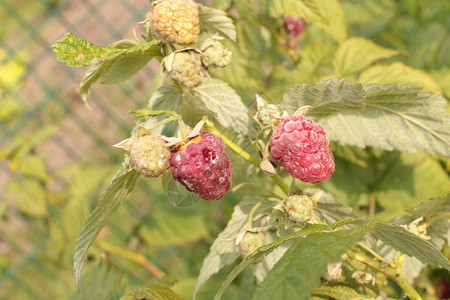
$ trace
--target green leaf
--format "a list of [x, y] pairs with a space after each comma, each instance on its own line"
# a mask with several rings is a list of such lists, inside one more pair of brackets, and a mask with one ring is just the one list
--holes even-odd
[[96, 81], [106, 73], [113, 64], [115, 60], [107, 60], [109, 61], [99, 62], [90, 67], [89, 69], [84, 76], [80, 84], [80, 93], [82, 98], [86, 105], [88, 105], [88, 94], [91, 87]]
[[243, 103], [238, 94], [226, 83], [220, 80], [214, 79], [201, 85], [193, 90], [193, 95], [203, 101], [209, 110], [217, 114], [217, 120], [224, 126], [230, 128], [239, 133], [246, 135], [253, 135], [252, 127], [250, 125], [252, 120], [249, 117], [247, 108]]
[[159, 46], [155, 45], [155, 41], [134, 45], [129, 43], [123, 44], [121, 48], [117, 47], [105, 47], [97, 46], [76, 36], [71, 33], [66, 33], [64, 37], [56, 42], [51, 46], [56, 54], [59, 61], [66, 62], [68, 66], [75, 67], [82, 67], [90, 64], [94, 62], [109, 60], [116, 58], [120, 58], [120, 55], [134, 54], [134, 52], [140, 52], [142, 53], [147, 52], [155, 56], [159, 54]]
[[394, 224], [390, 224], [376, 223], [373, 234], [376, 238], [381, 240], [386, 244], [407, 255], [418, 259], [423, 263], [450, 270], [450, 263], [444, 255], [431, 243], [410, 232], [401, 226]]
[[[197, 207], [180, 209], [169, 204], [172, 207], [167, 207], [163, 210], [159, 209], [157, 214], [151, 215], [149, 217], [149, 221], [142, 224], [139, 229], [139, 233], [143, 240], [153, 247], [162, 247], [179, 246], [198, 241], [203, 238], [207, 238], [209, 232], [204, 215]], [[155, 211], [158, 209], [154, 208], [152, 209]]]
[[122, 278], [122, 273], [117, 268], [105, 261], [98, 261], [91, 265], [90, 265], [83, 279], [81, 280], [76, 293], [69, 300], [84, 300], [88, 299], [105, 300], [114, 300], [114, 293]]
[[214, 300], [219, 300], [225, 291], [225, 290], [232, 282], [244, 269], [253, 264], [261, 257], [268, 254], [274, 250], [275, 248], [288, 241], [297, 238], [320, 231], [325, 229], [329, 229], [328, 225], [318, 224], [311, 224], [301, 230], [279, 239], [271, 243], [261, 247], [257, 249], [252, 253], [244, 258], [241, 263], [234, 267], [223, 283], [220, 289], [215, 296]]
[[253, 1], [241, 0], [237, 0], [239, 1], [235, 1], [236, 9], [238, 10], [240, 17], [248, 22], [253, 25], [257, 25], [258, 24], [257, 19], [258, 18], [256, 9], [255, 4]]
[[321, 232], [310, 234], [305, 238], [298, 241], [292, 246], [287, 251], [284, 255], [269, 273], [265, 279], [257, 288], [251, 299], [265, 300], [266, 299], [310, 299], [312, 291], [320, 282], [320, 276], [328, 264], [339, 260], [344, 251], [363, 239], [366, 233], [372, 230], [368, 224], [354, 229], [329, 232]]
[[388, 65], [376, 65], [362, 72], [358, 81], [364, 84], [373, 83], [386, 83], [409, 84], [415, 84], [424, 88], [425, 90], [436, 93], [442, 93], [442, 89], [430, 75], [420, 70], [414, 69], [398, 62]]
[[304, 4], [310, 2], [315, 4], [319, 9], [321, 17], [327, 21], [323, 22], [319, 22], [318, 26], [323, 28], [332, 38], [339, 42], [343, 42], [347, 37], [347, 24], [345, 18], [344, 12], [342, 8], [341, 2], [337, 0], [329, 0], [325, 1], [321, 0], [317, 0], [313, 1], [309, 0], [303, 0]]
[[332, 195], [321, 191], [317, 189], [305, 189], [303, 192], [311, 196], [321, 192], [319, 199], [317, 202], [317, 206], [315, 210], [315, 215], [319, 220], [323, 221], [330, 226], [334, 226], [339, 220], [348, 219], [353, 219], [357, 217], [352, 211], [352, 209], [343, 205], [335, 200]]
[[135, 117], [145, 117], [150, 116], [152, 117], [166, 115], [171, 116], [169, 115], [174, 115], [175, 113], [174, 111], [162, 110], [152, 110], [148, 108], [144, 108], [142, 109], [129, 111], [137, 116]]
[[[144, 67], [154, 57], [147, 52], [136, 51], [119, 57], [115, 59], [113, 63], [103, 75], [101, 83], [104, 84], [116, 84], [124, 82], [130, 78]], [[154, 47], [159, 49], [158, 44]]]
[[354, 145], [362, 148], [370, 146], [387, 150], [397, 149], [401, 151], [414, 152], [421, 151], [431, 154], [436, 154], [444, 156], [450, 156], [450, 122], [450, 113], [445, 109], [446, 101], [441, 96], [423, 91], [419, 87], [407, 85], [401, 86], [390, 84], [373, 84], [365, 87], [366, 93], [366, 108], [360, 112], [347, 112], [330, 115], [318, 120], [324, 126], [330, 139], [344, 145]]
[[326, 297], [326, 299], [330, 298], [336, 300], [361, 299], [367, 300], [367, 298], [357, 298], [362, 296], [353, 288], [349, 286], [341, 285], [337, 285], [335, 286], [322, 286], [319, 288], [313, 290], [313, 295], [317, 296]]
[[161, 285], [151, 283], [134, 289], [128, 289], [124, 296], [121, 297], [120, 300], [151, 300], [155, 299], [160, 300], [182, 300], [182, 298], [169, 288]]
[[47, 181], [51, 180], [51, 177], [47, 171], [45, 160], [41, 157], [34, 155], [29, 155], [22, 159], [21, 158], [20, 167], [20, 171], [25, 175], [38, 179], [43, 182], [47, 182]]
[[450, 195], [446, 195], [441, 197], [437, 197], [424, 202], [419, 203], [413, 210], [408, 209], [405, 211], [417, 217], [423, 216], [428, 221], [433, 218], [443, 215], [450, 214]]
[[181, 300], [182, 298], [168, 288], [163, 286], [152, 284], [148, 284], [147, 288], [140, 288], [134, 292], [128, 288], [125, 294], [119, 300], [150, 300], [154, 299], [163, 300], [177, 299]]
[[139, 71], [153, 58], [158, 58], [162, 56], [160, 46], [160, 45], [149, 42], [148, 43], [140, 44], [134, 46], [128, 45], [124, 45], [129, 48], [117, 48], [113, 55], [108, 56], [108, 60], [97, 62], [88, 70], [81, 82], [80, 87], [80, 92], [83, 100], [87, 105], [87, 97], [91, 86], [99, 79], [103, 76], [102, 84], [117, 84], [126, 81]]
[[48, 215], [47, 204], [47, 197], [46, 190], [42, 184], [36, 180], [28, 179], [17, 177], [7, 183], [4, 196], [14, 199], [14, 203], [18, 206], [18, 208], [21, 212], [34, 217], [43, 217]]
[[252, 209], [261, 199], [253, 197], [244, 197], [242, 201], [234, 208], [234, 211], [226, 227], [218, 236], [212, 245], [209, 253], [204, 260], [198, 277], [196, 287], [195, 285], [194, 299], [198, 292], [200, 287], [213, 275], [220, 271], [225, 266], [234, 262], [240, 255], [235, 245], [235, 239], [238, 233], [242, 232], [246, 227], [249, 213]]
[[264, 5], [268, 6], [268, 10], [271, 17], [277, 18], [284, 15], [294, 16], [300, 18], [302, 18], [309, 22], [327, 22], [323, 18], [321, 14], [318, 2], [315, 0], [304, 0], [300, 1], [296, 0], [264, 0]]
[[388, 58], [393, 56], [399, 54], [399, 51], [385, 48], [377, 45], [371, 41], [361, 38], [351, 38], [343, 43], [336, 52], [333, 64], [334, 64], [336, 74], [343, 76], [362, 70], [369, 66], [373, 63], [381, 59]]
[[224, 68], [209, 69], [215, 77], [223, 80], [235, 88], [240, 87], [246, 90], [260, 90], [263, 84], [262, 81], [264, 77], [264, 73], [261, 65], [252, 63], [255, 61], [263, 61], [266, 53], [262, 50], [266, 48], [266, 43], [259, 29], [251, 26], [246, 26], [242, 23], [237, 23], [236, 26], [237, 37], [238, 43], [234, 43], [230, 41], [224, 41], [224, 45], [232, 51], [233, 57], [231, 64]]
[[206, 31], [212, 33], [217, 33], [221, 35], [234, 41], [236, 41], [236, 34], [235, 27], [231, 18], [227, 16], [225, 11], [205, 6], [198, 4], [199, 8], [199, 15], [201, 30]]
[[450, 67], [445, 67], [443, 68], [431, 71], [430, 74], [436, 83], [438, 83], [440, 87], [443, 91], [447, 98], [448, 100], [450, 97]]
[[364, 107], [365, 93], [361, 84], [349, 82], [342, 79], [335, 78], [326, 80], [313, 84], [303, 84], [295, 86], [289, 90], [284, 96], [282, 104], [282, 108], [290, 114], [292, 114], [303, 106], [309, 105], [314, 106], [306, 114], [315, 117], [322, 117], [340, 112], [357, 111], [361, 111]]
[[115, 50], [113, 48], [103, 47], [97, 46], [78, 37], [71, 33], [66, 33], [63, 38], [57, 41], [51, 46], [57, 56], [58, 61], [66, 62], [68, 66], [75, 67], [82, 67], [87, 65], [93, 61], [94, 59], [99, 61], [108, 59], [112, 54]]
[[87, 257], [87, 253], [88, 249], [98, 235], [100, 231], [104, 226], [113, 212], [120, 206], [128, 193], [132, 190], [139, 175], [134, 169], [129, 170], [123, 169], [116, 173], [112, 179], [98, 203], [98, 205], [83, 224], [81, 231], [77, 238], [74, 256], [74, 268], [76, 280], [78, 282], [80, 278], [82, 269]]
[[377, 158], [365, 158], [366, 166], [361, 166], [338, 157], [335, 157], [336, 170], [330, 180], [320, 185], [322, 189], [332, 194], [343, 203], [351, 207], [359, 214], [366, 214], [370, 199], [374, 198], [378, 207], [376, 216], [377, 220], [390, 220], [394, 217], [402, 214], [405, 207], [413, 207], [424, 199], [428, 199], [437, 194], [447, 192], [450, 188], [450, 179], [439, 163], [428, 155], [422, 153], [418, 154], [400, 153], [396, 151], [384, 153]]
[[215, 117], [216, 114], [209, 110], [206, 106], [204, 102], [190, 93], [184, 93], [182, 97], [180, 112], [184, 122], [189, 126], [194, 127], [200, 121], [201, 121], [204, 116], [210, 117]]
[[177, 86], [173, 85], [163, 86], [158, 89], [155, 93], [153, 93], [149, 101], [148, 107], [153, 110], [163, 110], [179, 112], [181, 104], [182, 94], [180, 90]]

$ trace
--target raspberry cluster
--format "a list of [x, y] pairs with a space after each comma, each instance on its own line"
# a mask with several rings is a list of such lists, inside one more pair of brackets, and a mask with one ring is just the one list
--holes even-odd
[[200, 29], [199, 17], [197, 4], [191, 0], [159, 0], [154, 2], [154, 7], [150, 13], [149, 18], [150, 25], [154, 33], [169, 42], [186, 46], [194, 44], [198, 41]]
[[189, 143], [183, 150], [172, 152], [170, 163], [171, 167], [171, 171], [174, 179], [184, 185], [188, 191], [194, 192], [204, 199], [209, 200], [216, 200], [222, 197], [231, 187], [231, 175], [230, 160], [228, 156], [224, 142], [221, 138], [209, 132], [205, 132], [200, 137], [200, 141]]
[[285, 118], [277, 125], [269, 142], [271, 148], [270, 153], [273, 160], [281, 164], [287, 172], [289, 172], [292, 176], [305, 182], [314, 183], [324, 182], [330, 178], [335, 169], [334, 158], [329, 147], [329, 140], [322, 126], [300, 115], [298, 116], [290, 116]]

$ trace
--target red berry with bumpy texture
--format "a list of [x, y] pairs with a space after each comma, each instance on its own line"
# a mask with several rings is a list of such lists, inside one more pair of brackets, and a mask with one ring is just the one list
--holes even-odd
[[273, 160], [281, 164], [287, 172], [289, 172], [292, 176], [305, 182], [314, 183], [318, 183], [326, 181], [330, 178], [335, 169], [334, 158], [329, 147], [329, 140], [322, 126], [315, 122], [299, 115], [300, 116], [290, 116], [285, 118], [277, 125], [269, 142], [271, 148], [270, 153]]
[[231, 188], [231, 175], [230, 160], [228, 156], [224, 142], [221, 138], [209, 132], [205, 132], [200, 137], [200, 141], [196, 142], [192, 142], [186, 146], [183, 150], [172, 152], [171, 157], [171, 171], [174, 179], [184, 185], [188, 191], [196, 193], [202, 198], [208, 200], [216, 200], [221, 198]]
[[137, 172], [147, 177], [157, 177], [163, 174], [170, 166], [170, 159], [171, 153], [165, 142], [160, 136], [154, 135], [145, 135], [147, 136], [138, 137], [133, 144], [130, 150], [130, 158], [133, 165]]
[[200, 27], [198, 8], [197, 4], [191, 0], [160, 0], [155, 2], [154, 7], [150, 13], [149, 17], [150, 25], [154, 33], [163, 39], [172, 43], [188, 46], [196, 43], [199, 37]]
[[283, 27], [284, 29], [290, 36], [295, 37], [297, 36], [304, 30], [305, 24], [304, 20], [296, 17], [286, 17], [284, 18]]

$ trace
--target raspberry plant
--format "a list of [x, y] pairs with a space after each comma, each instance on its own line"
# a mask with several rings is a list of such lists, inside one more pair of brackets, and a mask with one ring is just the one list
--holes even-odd
[[[259, 0], [257, 5], [252, 1], [216, 1], [216, 9], [188, 0], [154, 0], [143, 23], [145, 34], [132, 40], [123, 40], [108, 46], [97, 46], [69, 33], [52, 46], [59, 60], [73, 67], [90, 67], [82, 81], [80, 90], [83, 100], [88, 104], [88, 92], [94, 83], [117, 84], [129, 79], [153, 59], [161, 64], [160, 87], [150, 95], [147, 107], [134, 111], [138, 124], [131, 132], [130, 138], [115, 145], [126, 150], [123, 166], [112, 179], [97, 206], [85, 222], [78, 237], [74, 258], [75, 277], [78, 282], [90, 247], [111, 215], [131, 192], [139, 176], [161, 177], [169, 199], [175, 206], [200, 205], [198, 199], [226, 201], [233, 173], [233, 192], [239, 200], [226, 227], [214, 241], [199, 273], [193, 294], [194, 300], [206, 282], [219, 272], [229, 272], [213, 298], [218, 300], [238, 276], [243, 283], [247, 278], [251, 284], [238, 284], [244, 299], [384, 299], [407, 296], [411, 299], [423, 299], [429, 292], [414, 279], [423, 275], [424, 266], [450, 270], [450, 263], [442, 252], [448, 243], [450, 198], [446, 195], [450, 185], [448, 177], [443, 168], [450, 157], [449, 115], [441, 88], [430, 76], [396, 61], [403, 51], [379, 46], [369, 39], [349, 35], [340, 1]], [[162, 281], [162, 271], [154, 271], [157, 279], [144, 286], [129, 288], [122, 299], [181, 299], [171, 288], [173, 281]]]

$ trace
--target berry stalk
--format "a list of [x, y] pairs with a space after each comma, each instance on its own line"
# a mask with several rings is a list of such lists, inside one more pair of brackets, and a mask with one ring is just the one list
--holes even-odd
[[401, 271], [401, 263], [396, 264], [395, 267], [391, 265], [385, 266], [387, 267], [382, 267], [382, 262], [375, 258], [369, 257], [365, 254], [357, 250], [351, 250], [347, 252], [349, 257], [360, 262], [373, 269], [379, 272], [385, 274], [389, 278], [395, 282], [407, 295], [411, 300], [424, 300], [418, 293], [415, 289], [408, 281]]
[[[246, 160], [253, 164], [255, 166], [259, 168], [260, 163], [259, 160], [248, 153], [240, 147], [223, 135], [209, 120], [205, 120], [205, 124], [208, 128], [208, 131], [215, 134], [223, 139], [223, 140], [228, 147]], [[271, 177], [274, 181], [286, 195], [289, 193], [289, 187], [283, 180], [280, 176], [276, 175]]]

